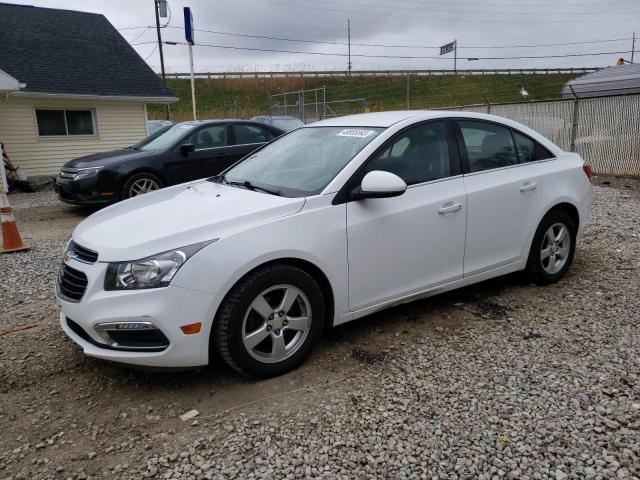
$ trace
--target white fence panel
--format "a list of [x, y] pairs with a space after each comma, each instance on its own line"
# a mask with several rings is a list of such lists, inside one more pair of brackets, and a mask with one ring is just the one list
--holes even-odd
[[575, 149], [581, 156], [591, 164], [595, 172], [603, 174], [628, 175], [640, 176], [640, 95], [625, 95], [623, 96], [592, 98], [580, 100], [578, 106], [578, 115]]

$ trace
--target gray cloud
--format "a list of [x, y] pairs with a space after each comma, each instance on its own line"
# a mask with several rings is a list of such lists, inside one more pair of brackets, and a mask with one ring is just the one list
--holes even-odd
[[[464, 57], [506, 57], [522, 55], [553, 55], [631, 50], [631, 40], [607, 43], [533, 48], [474, 49], [475, 46], [541, 44], [629, 37], [640, 17], [640, 2], [627, 0], [587, 1], [557, 0], [526, 0], [522, 3], [505, 0], [458, 0], [450, 2], [438, 0], [420, 2], [413, 0], [334, 0], [328, 1], [281, 0], [168, 0], [172, 13], [170, 26], [183, 27], [183, 6], [191, 6], [196, 29], [345, 43], [347, 18], [352, 20], [352, 42], [361, 43], [437, 46], [458, 38], [460, 58], [457, 68], [507, 68], [604, 66], [613, 64], [622, 54], [573, 58], [466, 61]], [[347, 58], [342, 57], [231, 50], [195, 46], [196, 71], [277, 69], [286, 70], [306, 68], [331, 69], [346, 69]], [[41, 0], [37, 5], [102, 13], [118, 28], [154, 25], [153, 0]], [[219, 35], [197, 31], [196, 43], [256, 48], [346, 54], [346, 45], [321, 45]], [[452, 68], [453, 61], [450, 54], [446, 60], [428, 59], [352, 58], [354, 69], [421, 68]], [[139, 44], [135, 48], [155, 70], [159, 71], [159, 58], [153, 42], [156, 38], [155, 28], [120, 30], [124, 37]], [[352, 46], [353, 55], [438, 56], [437, 48], [383, 48]], [[187, 46], [165, 46], [165, 64], [168, 72], [188, 71]], [[184, 41], [182, 28], [167, 28], [162, 31], [165, 40]], [[33, 4], [33, 1], [14, 0], [14, 3]]]

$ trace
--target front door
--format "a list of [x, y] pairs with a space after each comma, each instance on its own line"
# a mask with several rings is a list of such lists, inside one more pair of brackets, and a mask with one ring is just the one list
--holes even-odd
[[349, 281], [349, 304], [352, 311], [395, 299], [462, 278], [467, 206], [464, 184], [459, 172], [457, 150], [447, 132], [447, 123], [443, 121], [431, 121], [407, 129], [397, 134], [376, 154], [370, 159], [358, 177], [375, 170], [389, 171], [401, 177], [408, 185], [407, 191], [399, 197], [350, 201], [347, 206], [347, 222]]
[[168, 166], [172, 185], [212, 176], [220, 172], [230, 164], [229, 155], [228, 128], [227, 124], [215, 124], [199, 128], [184, 140], [181, 144], [194, 144], [195, 151], [183, 154], [178, 147], [171, 155], [171, 160]]

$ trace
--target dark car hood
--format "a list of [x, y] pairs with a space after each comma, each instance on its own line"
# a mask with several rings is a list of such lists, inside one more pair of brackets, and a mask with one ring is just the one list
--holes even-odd
[[118, 150], [108, 151], [77, 158], [65, 163], [64, 167], [71, 168], [85, 168], [111, 165], [120, 162], [148, 156], [155, 154], [155, 151], [149, 151], [129, 149], [120, 149]]

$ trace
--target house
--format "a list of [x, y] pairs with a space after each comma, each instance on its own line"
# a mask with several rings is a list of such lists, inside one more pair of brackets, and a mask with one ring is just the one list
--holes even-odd
[[103, 15], [75, 11], [0, 3], [0, 137], [15, 164], [30, 176], [55, 176], [63, 164], [73, 158], [132, 145], [147, 136], [147, 103], [174, 103], [177, 98]]
[[640, 93], [640, 64], [623, 64], [604, 68], [592, 73], [587, 74], [574, 79], [566, 83], [562, 89], [562, 98], [605, 96], [636, 93]]

